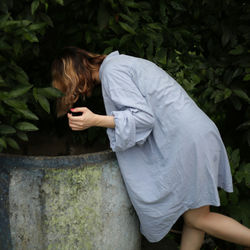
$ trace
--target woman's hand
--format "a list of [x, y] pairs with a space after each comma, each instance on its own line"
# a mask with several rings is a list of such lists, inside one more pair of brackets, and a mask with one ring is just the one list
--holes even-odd
[[85, 107], [79, 107], [77, 108], [71, 109], [72, 112], [82, 112], [82, 115], [78, 116], [73, 116], [73, 115], [69, 113], [67, 114], [70, 128], [75, 131], [84, 130], [90, 128], [88, 127], [96, 126], [97, 116], [96, 114], [95, 114], [87, 108]]
[[85, 107], [79, 107], [77, 108], [71, 109], [72, 112], [82, 112], [82, 115], [78, 116], [73, 116], [73, 115], [69, 113], [67, 114], [70, 128], [75, 131], [84, 130], [89, 128], [90, 127], [96, 126], [110, 128], [114, 128], [115, 126], [114, 118], [113, 116], [99, 115], [94, 113], [87, 108]]

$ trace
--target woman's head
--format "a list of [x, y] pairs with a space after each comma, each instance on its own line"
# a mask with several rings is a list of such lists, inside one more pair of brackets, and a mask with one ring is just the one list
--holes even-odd
[[70, 107], [76, 102], [80, 95], [86, 96], [90, 96], [92, 92], [93, 88], [97, 81], [96, 77], [96, 72], [98, 72], [101, 64], [106, 56], [91, 53], [79, 48], [73, 47], [67, 47], [62, 50], [60, 55], [53, 61], [52, 66], [52, 85], [64, 93], [64, 96], [58, 100], [57, 107], [57, 112], [58, 116], [65, 114]]

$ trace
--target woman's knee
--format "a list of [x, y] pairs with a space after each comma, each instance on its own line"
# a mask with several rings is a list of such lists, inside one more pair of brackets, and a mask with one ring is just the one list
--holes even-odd
[[183, 214], [184, 222], [187, 226], [192, 227], [197, 229], [202, 230], [204, 222], [205, 219], [206, 221], [206, 216], [209, 215], [210, 211], [210, 210], [209, 206], [205, 206], [198, 208], [189, 210], [187, 211]]

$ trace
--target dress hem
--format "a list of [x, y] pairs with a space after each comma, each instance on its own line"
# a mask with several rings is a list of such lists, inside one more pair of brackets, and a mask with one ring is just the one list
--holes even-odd
[[143, 233], [143, 229], [141, 232], [142, 235], [151, 243], [155, 243], [160, 241], [161, 240], [168, 234], [172, 227], [180, 217], [181, 215], [190, 209], [194, 209], [199, 208], [205, 206], [215, 206], [219, 207], [220, 205], [220, 201], [216, 201], [218, 202], [205, 202], [198, 205], [191, 207], [193, 206], [183, 208], [178, 214], [178, 215], [171, 225], [171, 226], [166, 229], [163, 233], [154, 238], [155, 237], [148, 237]]

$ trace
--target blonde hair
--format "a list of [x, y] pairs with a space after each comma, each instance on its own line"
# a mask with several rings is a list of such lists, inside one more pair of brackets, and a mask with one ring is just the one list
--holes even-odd
[[104, 59], [105, 59], [106, 55], [102, 55], [91, 53], [79, 48], [73, 47], [66, 47], [58, 57], [53, 61], [52, 66], [52, 86], [60, 90], [65, 95], [57, 101], [57, 115], [60, 116], [65, 114], [73, 105], [78, 99], [80, 95], [84, 96], [91, 96], [93, 88], [96, 83], [93, 77], [93, 71], [99, 70], [100, 66]]

